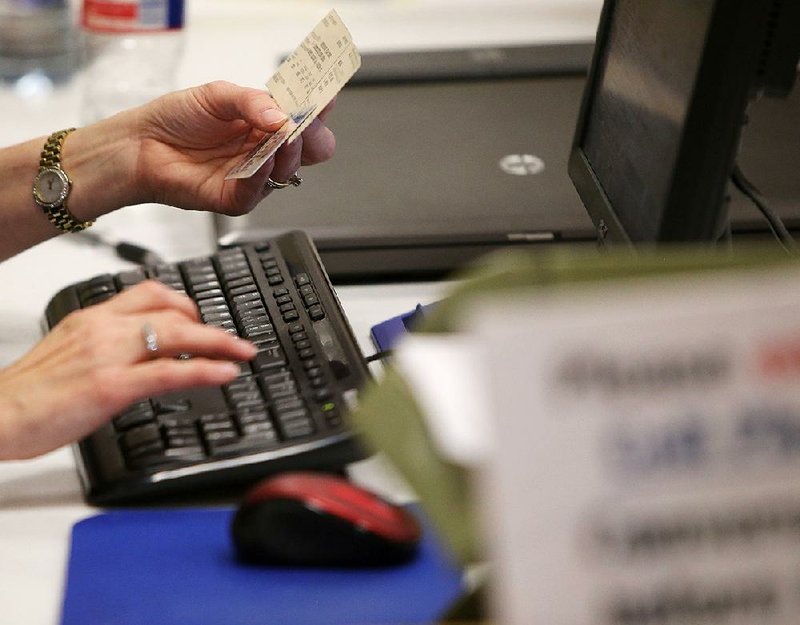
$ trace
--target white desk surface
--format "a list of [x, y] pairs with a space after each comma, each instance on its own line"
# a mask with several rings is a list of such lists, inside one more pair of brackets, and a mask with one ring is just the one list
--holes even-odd
[[[332, 5], [338, 9], [362, 52], [407, 48], [459, 47], [593, 38], [601, 0], [345, 0], [332, 4], [315, 0], [189, 0], [188, 6], [185, 53], [178, 77], [178, 86], [187, 86], [221, 78], [247, 85], [260, 86], [274, 69], [279, 56], [291, 50]], [[83, 503], [71, 453], [67, 447], [32, 461], [0, 463], [0, 622], [17, 625], [54, 625], [59, 619], [70, 529], [73, 523], [98, 511]], [[0, 299], [0, 367], [15, 361], [39, 339], [41, 315], [50, 297], [62, 286], [101, 273], [118, 271], [129, 266], [109, 252], [63, 237], [34, 248], [0, 265], [0, 281], [5, 295]], [[101, 218], [96, 228], [112, 234], [123, 233], [127, 240], [144, 243], [171, 261], [212, 252], [213, 242], [210, 215], [147, 204]], [[0, 147], [79, 123], [81, 76], [44, 97], [23, 100], [6, 87], [0, 89]], [[372, 324], [438, 298], [445, 287], [432, 283], [345, 286], [336, 289], [366, 354], [373, 352], [367, 333]], [[383, 464], [373, 459], [352, 468], [357, 478], [400, 498], [411, 495]]]

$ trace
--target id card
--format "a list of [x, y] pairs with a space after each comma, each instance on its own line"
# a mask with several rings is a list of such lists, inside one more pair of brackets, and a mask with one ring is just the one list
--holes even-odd
[[279, 130], [266, 136], [241, 162], [228, 173], [226, 180], [251, 177], [286, 142], [291, 142], [305, 130], [356, 72], [361, 64], [361, 56], [353, 43], [350, 33], [335, 10], [331, 10], [293, 52], [286, 59], [266, 84], [269, 93], [289, 118]]

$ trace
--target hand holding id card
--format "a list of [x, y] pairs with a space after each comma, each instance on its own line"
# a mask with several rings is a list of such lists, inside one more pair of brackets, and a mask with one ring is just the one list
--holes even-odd
[[287, 112], [289, 118], [279, 130], [264, 137], [242, 161], [227, 174], [226, 179], [249, 178], [287, 142], [292, 143], [333, 99], [360, 67], [361, 57], [353, 42], [350, 33], [335, 10], [331, 10], [293, 52], [286, 59], [266, 84], [268, 91], [283, 111]]

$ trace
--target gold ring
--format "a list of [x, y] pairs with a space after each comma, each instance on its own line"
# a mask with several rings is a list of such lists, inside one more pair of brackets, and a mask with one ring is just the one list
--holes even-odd
[[298, 187], [302, 183], [303, 179], [296, 173], [290, 176], [287, 181], [283, 182], [276, 181], [271, 178], [267, 178], [266, 187], [270, 189], [283, 189], [290, 186]]

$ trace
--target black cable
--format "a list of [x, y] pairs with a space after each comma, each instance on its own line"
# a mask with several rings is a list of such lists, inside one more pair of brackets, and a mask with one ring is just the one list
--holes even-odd
[[111, 248], [119, 258], [142, 265], [155, 265], [164, 261], [156, 252], [139, 245], [124, 241], [114, 241], [96, 232], [84, 230], [73, 234], [78, 238], [84, 239], [95, 245], [102, 245]]
[[738, 164], [735, 164], [731, 176], [734, 186], [753, 202], [766, 219], [774, 235], [787, 252], [797, 252], [797, 245], [792, 236], [778, 215], [772, 210], [767, 201], [757, 188], [745, 177]]
[[393, 350], [383, 350], [385, 351], [380, 351], [365, 358], [365, 362], [369, 363], [373, 362], [377, 360], [387, 359], [393, 354]]

